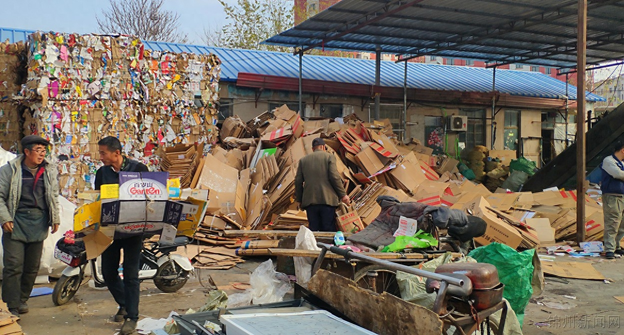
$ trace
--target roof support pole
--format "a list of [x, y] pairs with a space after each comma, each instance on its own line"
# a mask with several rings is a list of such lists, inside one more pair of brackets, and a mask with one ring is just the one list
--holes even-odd
[[380, 85], [380, 78], [381, 56], [381, 49], [377, 47], [376, 52], [376, 57], [375, 78], [375, 96], [375, 120], [379, 120], [380, 118], [380, 93], [377, 92], [377, 89]]
[[568, 125], [569, 115], [569, 107], [568, 109], [569, 101], [569, 78], [568, 80], [569, 75], [570, 74], [566, 73], [566, 96], [565, 117], [565, 149], [567, 149], [569, 145]]
[[585, 189], [584, 185], [586, 164], [585, 123], [584, 119], [586, 106], [585, 88], [586, 60], [587, 22], [587, 0], [578, 0], [578, 17], [577, 40], [577, 136], [576, 148], [577, 160], [577, 169], [576, 173], [577, 179], [577, 242], [581, 244], [585, 239]]
[[299, 51], [299, 68], [298, 87], [299, 85], [298, 104], [299, 114], [302, 118], [304, 117], [304, 113], [302, 109], [303, 108], [302, 101], [302, 69], [303, 51]]
[[493, 67], [492, 88], [492, 98], [491, 123], [491, 144], [490, 149], [494, 151], [495, 137], [495, 118], [496, 114], [495, 110], [496, 106], [496, 66]]
[[407, 143], [407, 88], [407, 83], [408, 67], [408, 63], [406, 60], [404, 63], [404, 81], [403, 85], [404, 90], [403, 95], [403, 112], [402, 129], [403, 127], [402, 139], [403, 143]]

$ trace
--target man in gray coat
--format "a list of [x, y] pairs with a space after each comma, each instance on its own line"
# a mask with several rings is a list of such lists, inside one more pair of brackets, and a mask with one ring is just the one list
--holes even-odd
[[4, 264], [2, 286], [2, 299], [8, 306], [10, 312], [17, 316], [28, 313], [27, 301], [31, 293], [39, 269], [43, 246], [43, 242], [47, 237], [51, 226], [52, 233], [57, 232], [60, 222], [58, 198], [59, 190], [56, 167], [48, 163], [45, 159], [46, 152], [49, 142], [40, 136], [30, 135], [23, 138], [21, 142], [23, 154], [12, 160], [0, 168], [0, 220], [3, 232], [2, 239]]
[[336, 207], [342, 202], [349, 204], [350, 200], [344, 188], [343, 182], [337, 170], [336, 159], [334, 155], [327, 152], [323, 138], [315, 138], [312, 143], [313, 149], [313, 153], [301, 159], [299, 163], [295, 181], [295, 192], [296, 200], [302, 208], [306, 210], [310, 230], [315, 231], [336, 231]]

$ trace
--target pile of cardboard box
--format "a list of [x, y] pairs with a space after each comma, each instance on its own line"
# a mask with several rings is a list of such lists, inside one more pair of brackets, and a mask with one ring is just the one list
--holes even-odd
[[[90, 190], [96, 170], [100, 166], [97, 142], [104, 136], [119, 137], [125, 155], [139, 160], [156, 170], [161, 166], [160, 157], [154, 153], [157, 148], [185, 144], [204, 143], [207, 147], [218, 142], [217, 114], [219, 97], [220, 61], [215, 55], [203, 55], [147, 50], [139, 38], [122, 35], [84, 35], [61, 33], [37, 33], [29, 35], [27, 62], [7, 72], [13, 75], [22, 72], [27, 73], [27, 81], [8, 96], [13, 100], [25, 107], [22, 114], [24, 135], [36, 134], [46, 138], [53, 144], [50, 157], [58, 161], [62, 196], [75, 201], [78, 192]], [[189, 186], [188, 173], [184, 182]], [[0, 61], [8, 57], [2, 54]], [[7, 109], [0, 105], [0, 111]]]
[[26, 51], [25, 44], [21, 43], [11, 44], [7, 42], [0, 42], [0, 144], [4, 149], [15, 153], [19, 151], [18, 144], [21, 137], [21, 127], [20, 106], [11, 99], [13, 95], [19, 92], [22, 84], [26, 78], [24, 75], [25, 69], [23, 61]]
[[[462, 210], [485, 219], [489, 226], [485, 234], [476, 241], [483, 245], [498, 241], [514, 248], [532, 248], [550, 241], [542, 235], [543, 227], [534, 221], [548, 218], [557, 239], [567, 238], [575, 233], [572, 217], [574, 203], [569, 201], [574, 195], [565, 192], [521, 193], [508, 193], [500, 188], [493, 193], [483, 185], [466, 180], [457, 170], [458, 160], [444, 155], [433, 155], [432, 150], [415, 141], [408, 144], [400, 144], [388, 135], [386, 121], [371, 124], [365, 123], [353, 116], [346, 117], [344, 123], [328, 120], [303, 121], [296, 112], [283, 106], [245, 123], [237, 117], [227, 119], [223, 124], [228, 126], [220, 146], [214, 147], [204, 158], [202, 167], [197, 170], [195, 188], [208, 191], [208, 214], [198, 233], [198, 239], [206, 244], [221, 247], [238, 248], [242, 244], [239, 237], [226, 236], [228, 230], [296, 230], [302, 225], [307, 225], [305, 213], [299, 209], [294, 197], [294, 182], [299, 160], [313, 151], [311, 145], [314, 138], [323, 137], [330, 153], [337, 157], [337, 166], [352, 200], [351, 206], [341, 209], [341, 213], [359, 217], [363, 229], [382, 212], [375, 199], [382, 195], [392, 196], [402, 201], [413, 201], [435, 206], [446, 206]], [[596, 239], [601, 228], [590, 225], [601, 217], [600, 205], [588, 197], [592, 209], [588, 211], [588, 236]], [[509, 152], [493, 152], [499, 156], [495, 162], [508, 165], [512, 157]], [[558, 198], [556, 202], [544, 200]], [[258, 251], [249, 254], [263, 254]]]

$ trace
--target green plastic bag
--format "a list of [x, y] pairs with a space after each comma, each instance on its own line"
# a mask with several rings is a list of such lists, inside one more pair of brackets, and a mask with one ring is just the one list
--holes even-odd
[[497, 268], [500, 281], [505, 285], [503, 295], [504, 298], [508, 300], [512, 308], [516, 314], [521, 325], [523, 324], [524, 312], [525, 308], [528, 304], [533, 292], [532, 282], [534, 269], [533, 260], [535, 249], [518, 252], [509, 246], [497, 243], [493, 243], [486, 246], [480, 247], [469, 253], [469, 256], [475, 259], [479, 262], [492, 264]]
[[462, 162], [458, 164], [458, 168], [461, 174], [469, 180], [473, 180], [477, 177], [476, 176], [473, 170], [470, 169], [467, 165]]
[[509, 167], [510, 167], [510, 171], [521, 171], [526, 173], [530, 176], [534, 175], [537, 168], [536, 163], [523, 157], [521, 157], [516, 160], [512, 160]]
[[414, 236], [396, 236], [395, 241], [391, 244], [383, 248], [382, 252], [391, 252], [402, 251], [405, 249], [420, 249], [438, 245], [438, 241], [430, 234], [426, 233], [420, 229]]

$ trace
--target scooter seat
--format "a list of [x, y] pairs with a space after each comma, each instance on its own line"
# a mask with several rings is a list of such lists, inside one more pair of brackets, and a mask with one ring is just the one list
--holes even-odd
[[182, 236], [180, 237], [176, 237], [174, 240], [173, 244], [169, 243], [159, 243], [159, 245], [160, 249], [169, 248], [187, 245], [189, 242], [189, 241], [188, 237]]

